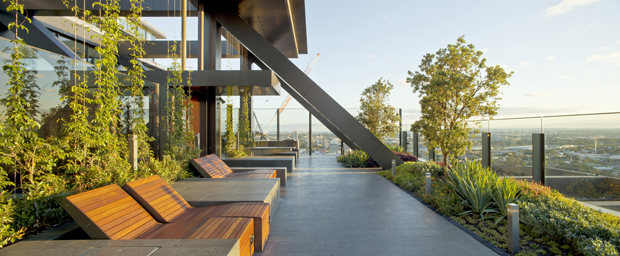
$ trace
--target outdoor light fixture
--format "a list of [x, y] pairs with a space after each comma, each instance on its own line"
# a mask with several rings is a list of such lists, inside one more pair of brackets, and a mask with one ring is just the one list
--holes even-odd
[[396, 165], [396, 160], [393, 159], [392, 162], [392, 177], [396, 176], [395, 175]]
[[426, 172], [426, 182], [425, 191], [426, 195], [430, 195], [432, 191], [431, 190], [431, 180], [432, 176], [430, 172]]
[[217, 100], [219, 100], [221, 104], [225, 104], [226, 102], [222, 97], [218, 97]]
[[513, 254], [518, 252], [520, 248], [519, 241], [519, 229], [520, 231], [519, 224], [519, 205], [511, 203], [507, 205], [507, 227], [508, 239], [507, 243], [508, 249]]
[[239, 92], [242, 94], [244, 91], [244, 87], [239, 87]]

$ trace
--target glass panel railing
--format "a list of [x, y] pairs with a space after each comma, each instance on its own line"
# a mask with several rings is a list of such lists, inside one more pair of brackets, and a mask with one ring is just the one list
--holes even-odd
[[532, 133], [539, 133], [541, 130], [540, 118], [525, 118], [521, 119], [497, 119], [491, 121], [491, 157], [492, 167], [499, 175], [506, 176], [514, 176], [531, 179], [532, 175]]
[[620, 212], [620, 114], [606, 114], [604, 115], [586, 115], [545, 117], [543, 121], [545, 136], [545, 163], [546, 185], [557, 190], [563, 194], [588, 204]]

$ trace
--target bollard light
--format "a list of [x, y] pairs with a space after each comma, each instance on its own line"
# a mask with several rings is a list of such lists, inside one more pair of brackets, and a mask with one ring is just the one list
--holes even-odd
[[430, 172], [426, 172], [426, 184], [425, 191], [426, 195], [430, 195], [432, 191], [431, 189], [432, 187], [431, 180], [432, 176]]
[[507, 243], [508, 249], [512, 254], [517, 253], [520, 249], [519, 240], [520, 242], [519, 233], [519, 206], [516, 204], [509, 203], [511, 204], [507, 204], [507, 230], [508, 234], [507, 235], [508, 241]]
[[392, 177], [395, 177], [396, 166], [396, 162], [393, 158], [392, 163]]

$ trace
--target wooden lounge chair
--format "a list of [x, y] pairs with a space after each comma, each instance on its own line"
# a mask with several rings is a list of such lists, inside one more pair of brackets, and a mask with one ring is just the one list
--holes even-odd
[[92, 239], [126, 240], [133, 239], [240, 239], [240, 255], [251, 256], [254, 251], [254, 223], [251, 218], [235, 218], [231, 217], [219, 218], [189, 218], [183, 223], [159, 223], [141, 206], [133, 198], [117, 185], [114, 184], [67, 197], [62, 201], [61, 205]]
[[144, 209], [154, 217], [157, 221], [165, 223], [186, 223], [196, 219], [220, 217], [235, 217], [252, 218], [254, 222], [255, 251], [262, 251], [269, 235], [270, 227], [270, 207], [269, 203], [253, 202], [236, 203], [205, 207], [192, 207], [170, 186], [162, 179], [158, 175], [153, 176], [127, 183], [123, 187], [134, 199], [142, 205]]
[[205, 156], [191, 160], [192, 165], [196, 168], [203, 177], [208, 178], [279, 178], [282, 186], [286, 184], [287, 169], [283, 167], [273, 168], [231, 168], [225, 163], [215, 154]]

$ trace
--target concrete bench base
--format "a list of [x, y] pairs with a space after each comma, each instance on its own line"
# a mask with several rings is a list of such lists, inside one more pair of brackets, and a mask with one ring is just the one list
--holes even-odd
[[271, 204], [271, 214], [273, 215], [280, 199], [280, 179], [217, 179], [191, 178], [173, 183], [171, 187], [175, 190], [193, 207], [201, 207], [239, 202], [263, 202]]
[[224, 239], [220, 240], [212, 239], [201, 239], [197, 240], [189, 239], [167, 239], [165, 240], [63, 240], [33, 241], [25, 240], [1, 249], [2, 255], [64, 256], [65, 255], [104, 255], [108, 256], [123, 255], [135, 255], [139, 256], [156, 255], [200, 255], [219, 256], [240, 255], [239, 239]]
[[232, 168], [237, 167], [249, 167], [258, 168], [281, 167], [286, 167], [288, 172], [290, 173], [294, 171], [296, 161], [294, 156], [262, 156], [258, 157], [251, 157], [229, 158], [221, 158], [228, 166]]
[[[280, 186], [286, 186], [287, 176], [287, 168], [283, 167], [276, 167], [272, 168], [269, 168], [276, 170], [276, 177], [280, 179]], [[254, 170], [258, 168], [240, 167], [232, 167], [233, 172], [241, 171]]]

